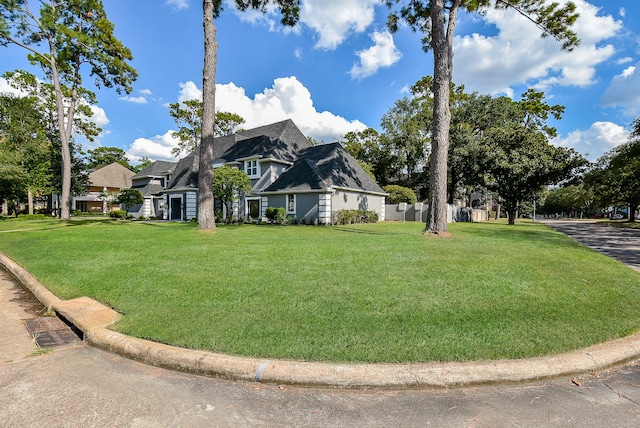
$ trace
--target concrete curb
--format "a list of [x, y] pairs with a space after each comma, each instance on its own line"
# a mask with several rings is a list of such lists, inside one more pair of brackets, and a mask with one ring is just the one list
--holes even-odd
[[54, 310], [83, 332], [85, 341], [90, 345], [147, 364], [184, 372], [227, 379], [268, 383], [337, 388], [368, 388], [413, 389], [446, 388], [491, 384], [525, 382], [558, 377], [565, 377], [602, 370], [640, 358], [640, 333], [624, 338], [582, 349], [561, 354], [527, 359], [452, 363], [371, 364], [338, 364], [247, 358], [186, 349], [131, 337], [106, 329], [121, 317], [118, 313], [96, 301], [86, 297], [63, 301], [56, 297], [13, 260], [0, 253], [0, 264], [17, 278], [46, 306]]

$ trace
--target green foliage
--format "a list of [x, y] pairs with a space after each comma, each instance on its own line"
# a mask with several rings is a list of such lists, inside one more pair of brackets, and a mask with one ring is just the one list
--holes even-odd
[[133, 206], [140, 205], [144, 202], [144, 198], [141, 192], [135, 189], [123, 189], [117, 196], [114, 202], [117, 204], [124, 205], [126, 210], [126, 215], [128, 215], [128, 212]]
[[214, 198], [219, 200], [224, 203], [227, 211], [227, 223], [231, 223], [233, 214], [232, 205], [233, 201], [237, 200], [242, 195], [251, 191], [251, 182], [248, 176], [244, 171], [224, 165], [213, 170], [213, 190]]
[[[130, 92], [138, 73], [126, 62], [132, 60], [132, 53], [114, 35], [114, 25], [107, 19], [101, 0], [69, 0], [62, 2], [41, 2], [40, 11], [30, 10], [28, 1], [4, 1], [0, 10], [0, 46], [14, 45], [26, 50], [31, 63], [36, 64], [51, 78], [54, 91], [48, 91], [55, 102], [50, 129], [55, 131], [60, 144], [62, 219], [70, 219], [71, 177], [72, 173], [71, 138], [78, 122], [77, 118], [86, 115], [91, 116], [90, 104], [96, 104], [95, 95], [83, 88], [83, 76], [87, 69], [99, 87], [115, 88], [117, 92]], [[91, 134], [96, 136], [94, 128], [86, 128]]]
[[451, 124], [450, 95], [451, 80], [453, 73], [453, 46], [458, 14], [461, 8], [471, 12], [481, 12], [491, 6], [504, 9], [511, 8], [532, 22], [541, 29], [543, 37], [550, 35], [563, 42], [563, 49], [570, 50], [579, 43], [576, 33], [570, 29], [578, 17], [575, 6], [571, 1], [561, 6], [558, 2], [549, 3], [545, 0], [521, 0], [492, 2], [488, 0], [451, 1], [439, 0], [384, 0], [390, 11], [387, 24], [390, 31], [395, 33], [404, 21], [411, 29], [424, 35], [422, 42], [424, 51], [434, 50], [433, 106], [432, 121], [427, 123], [432, 124], [432, 129], [424, 129], [431, 135], [431, 153], [429, 179], [429, 197], [428, 201], [430, 208], [426, 228], [426, 232], [439, 234], [447, 232], [446, 212], [447, 188], [447, 166], [449, 158], [449, 133]]
[[286, 209], [282, 207], [268, 207], [265, 211], [265, 216], [271, 223], [276, 224], [283, 224], [286, 218]]
[[[637, 118], [634, 122], [634, 129], [631, 134], [629, 141], [618, 146], [600, 158], [591, 170], [585, 175], [585, 185], [592, 190], [599, 206], [604, 207], [609, 205], [624, 204], [636, 210], [640, 204], [640, 122]], [[630, 215], [629, 220], [634, 222], [634, 216]]]
[[[181, 153], [189, 153], [197, 148], [202, 138], [202, 124], [203, 102], [199, 100], [193, 99], [177, 103], [173, 103], [169, 104], [169, 112], [178, 127], [178, 131], [172, 133], [173, 137], [177, 138], [179, 141], [178, 145], [172, 149], [172, 154], [177, 156]], [[239, 126], [246, 121], [242, 117], [236, 114], [227, 112], [218, 112], [215, 114], [214, 131], [214, 136], [218, 137], [230, 134], [237, 131]]]
[[383, 184], [388, 184], [390, 180], [398, 176], [401, 170], [395, 156], [387, 147], [386, 138], [373, 128], [369, 128], [362, 131], [356, 132], [348, 132], [342, 137], [341, 142], [345, 148], [359, 163], [368, 173], [373, 174], [374, 179], [379, 183]]
[[[39, 197], [52, 191], [51, 180], [53, 175], [51, 158], [53, 150], [46, 133], [46, 122], [39, 110], [38, 101], [35, 97], [19, 97], [0, 95], [0, 199], [22, 202], [26, 200], [29, 192], [34, 197]], [[33, 205], [28, 209], [33, 212]]]
[[340, 210], [335, 213], [334, 219], [334, 224], [344, 225], [348, 224], [367, 223], [378, 223], [378, 215], [375, 211], [361, 210]]
[[42, 220], [46, 218], [45, 214], [19, 214], [17, 218], [21, 220]]
[[415, 204], [417, 201], [417, 197], [415, 193], [412, 189], [405, 187], [397, 185], [388, 185], [383, 187], [383, 190], [389, 194], [386, 198], [386, 202], [389, 204], [396, 204], [404, 202], [410, 204]]
[[123, 149], [115, 147], [105, 147], [101, 146], [92, 150], [88, 150], [87, 168], [93, 169], [113, 163], [117, 163], [132, 171], [134, 168], [130, 165], [125, 152]]
[[548, 215], [564, 213], [570, 216], [582, 218], [585, 213], [592, 213], [595, 207], [594, 202], [595, 196], [592, 189], [582, 183], [580, 184], [561, 187], [550, 190], [544, 199], [543, 204], [538, 209], [539, 213]]
[[127, 218], [128, 214], [126, 211], [122, 210], [110, 210], [108, 214], [110, 218], [123, 219]]
[[143, 157], [138, 165], [134, 166], [132, 170], [137, 173], [141, 171], [150, 166], [153, 162], [147, 157]]

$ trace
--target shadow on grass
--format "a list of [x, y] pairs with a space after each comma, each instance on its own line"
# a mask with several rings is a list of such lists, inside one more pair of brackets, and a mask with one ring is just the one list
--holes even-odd
[[403, 233], [397, 232], [393, 232], [389, 230], [378, 230], [359, 228], [360, 227], [339, 226], [331, 226], [332, 229], [339, 232], [340, 232], [369, 235], [386, 236], [394, 236], [403, 235]]

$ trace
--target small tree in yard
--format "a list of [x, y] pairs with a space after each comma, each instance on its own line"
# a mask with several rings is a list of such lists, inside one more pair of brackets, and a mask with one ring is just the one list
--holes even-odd
[[116, 204], [124, 205], [128, 217], [130, 208], [136, 205], [140, 205], [144, 203], [144, 199], [142, 194], [140, 191], [133, 189], [123, 189], [118, 195], [116, 199]]
[[415, 193], [412, 189], [405, 187], [397, 185], [388, 185], [383, 187], [383, 190], [389, 194], [387, 197], [387, 203], [392, 204], [404, 203], [413, 204], [417, 203], [417, 197]]
[[239, 198], [240, 195], [251, 191], [251, 182], [247, 174], [243, 171], [226, 165], [213, 170], [213, 188], [214, 198], [220, 200], [226, 206], [226, 223], [231, 223], [233, 211], [232, 208], [232, 203]]

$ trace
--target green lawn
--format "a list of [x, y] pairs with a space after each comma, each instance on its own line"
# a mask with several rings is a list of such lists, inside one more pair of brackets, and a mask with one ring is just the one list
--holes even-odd
[[386, 223], [352, 226], [219, 226], [214, 233], [199, 232], [193, 223], [140, 223], [92, 220], [68, 221], [8, 221], [0, 221], [0, 250], [19, 262], [60, 298], [67, 299], [85, 295], [98, 299], [125, 315], [115, 329], [126, 334], [180, 346], [255, 357], [312, 360], [376, 362], [443, 361], [528, 357], [571, 350], [632, 333], [640, 329], [640, 274], [575, 242], [543, 225], [524, 221], [511, 227], [503, 223], [460, 223], [450, 225], [451, 239], [425, 238], [418, 223]]

